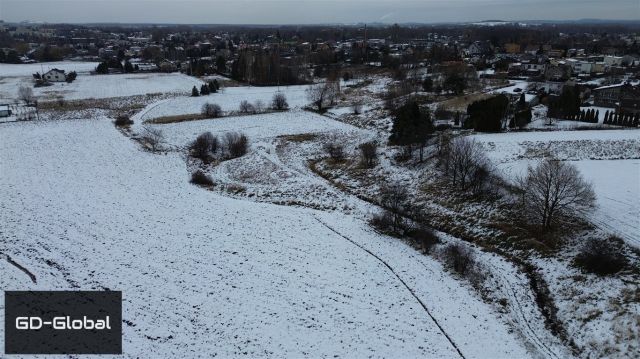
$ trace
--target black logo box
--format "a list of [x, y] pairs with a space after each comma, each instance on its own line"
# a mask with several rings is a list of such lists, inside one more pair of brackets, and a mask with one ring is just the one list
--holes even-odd
[[[5, 354], [122, 354], [122, 292], [118, 291], [5, 291]], [[43, 325], [39, 330], [27, 329], [18, 329], [15, 320], [19, 317], [38, 317], [44, 321], [52, 321], [56, 317], [68, 317], [72, 319], [81, 319], [85, 317], [93, 320], [105, 318], [109, 316], [110, 329], [71, 329], [57, 330], [51, 325]]]

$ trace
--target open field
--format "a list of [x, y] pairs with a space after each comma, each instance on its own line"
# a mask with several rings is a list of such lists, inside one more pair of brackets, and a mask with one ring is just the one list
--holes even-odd
[[334, 213], [254, 203], [227, 198], [189, 184], [183, 158], [178, 154], [155, 155], [140, 150], [137, 144], [115, 130], [109, 121], [66, 121], [4, 124], [0, 132], [3, 169], [0, 173], [0, 186], [10, 189], [1, 204], [4, 242], [2, 250], [36, 276], [37, 284], [3, 260], [0, 284], [5, 289], [115, 289], [124, 291], [124, 349], [127, 357], [151, 356], [170, 357], [189, 355], [224, 356], [316, 356], [393, 357], [459, 357], [462, 352], [466, 358], [524, 358], [532, 355], [491, 308], [443, 271], [441, 265], [397, 240], [376, 234], [362, 221]]

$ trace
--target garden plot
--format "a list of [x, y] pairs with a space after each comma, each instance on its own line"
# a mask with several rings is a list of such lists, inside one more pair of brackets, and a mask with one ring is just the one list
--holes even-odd
[[526, 173], [527, 166], [536, 164], [540, 158], [551, 155], [559, 159], [573, 161], [585, 178], [592, 182], [597, 198], [598, 207], [592, 218], [595, 224], [606, 230], [623, 238], [631, 245], [640, 248], [640, 130], [599, 130], [597, 131], [564, 131], [476, 135], [472, 137], [481, 142], [488, 151], [488, 155], [507, 179]]
[[140, 117], [141, 120], [149, 120], [161, 117], [191, 114], [201, 114], [202, 106], [206, 103], [214, 103], [220, 105], [223, 111], [238, 111], [241, 102], [244, 100], [254, 103], [259, 100], [267, 107], [271, 106], [273, 95], [279, 91], [285, 94], [290, 108], [301, 108], [309, 103], [306, 97], [306, 90], [309, 86], [253, 87], [242, 86], [224, 88], [219, 92], [204, 96], [194, 97], [182, 96], [149, 106]]
[[115, 130], [109, 121], [68, 121], [4, 124], [0, 134], [1, 186], [7, 190], [0, 205], [4, 241], [2, 250], [38, 277], [37, 284], [3, 262], [0, 284], [4, 290], [110, 289], [123, 291], [124, 357], [234, 356], [267, 357], [339, 356], [362, 357], [425, 357], [508, 358], [533, 356], [491, 308], [450, 277], [438, 264], [397, 240], [376, 234], [363, 222], [344, 215], [234, 200], [190, 185], [182, 157], [175, 153], [156, 155], [141, 151], [136, 143]]

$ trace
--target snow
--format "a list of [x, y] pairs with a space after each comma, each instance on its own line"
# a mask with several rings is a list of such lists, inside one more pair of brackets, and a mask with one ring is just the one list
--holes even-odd
[[62, 61], [58, 62], [50, 62], [26, 64], [6, 64], [0, 63], [0, 78], [5, 77], [25, 77], [32, 78], [32, 74], [38, 72], [42, 74], [54, 68], [60, 69], [68, 72], [75, 71], [79, 74], [86, 74], [94, 70], [99, 63], [97, 62], [83, 62]]
[[[491, 91], [491, 93], [501, 93], [514, 95], [515, 94], [520, 95], [521, 93], [526, 92], [527, 86], [528, 86], [528, 82], [527, 81], [515, 80], [509, 80], [510, 84], [509, 86], [498, 89]], [[523, 91], [515, 92], [514, 92], [515, 89], [519, 89]]]
[[[77, 78], [73, 83], [59, 82], [50, 86], [34, 88], [34, 95], [43, 100], [54, 100], [58, 96], [62, 96], [68, 100], [119, 97], [157, 93], [189, 93], [194, 85], [198, 87], [203, 83], [199, 80], [183, 74], [175, 73], [150, 73], [146, 74], [121, 74], [97, 75], [79, 74]], [[33, 78], [29, 77], [0, 78], [0, 98], [15, 98], [20, 85], [33, 86]]]
[[488, 155], [507, 178], [512, 178], [517, 175], [523, 175], [528, 165], [535, 165], [540, 158], [551, 155], [562, 160], [568, 160], [577, 167], [585, 178], [592, 183], [597, 197], [598, 207], [592, 217], [594, 224], [624, 239], [628, 243], [640, 249], [640, 130], [598, 130], [594, 131], [569, 131], [525, 132], [498, 134], [480, 134], [472, 137], [481, 142], [488, 151]]
[[[4, 290], [103, 289], [123, 290], [123, 318], [132, 323], [123, 325], [125, 357], [245, 356], [256, 357], [460, 357], [456, 351], [416, 298], [422, 301], [466, 358], [521, 358], [533, 356], [494, 310], [442, 270], [439, 264], [396, 239], [374, 233], [364, 221], [336, 212], [326, 212], [236, 200], [190, 185], [181, 153], [152, 154], [141, 150], [137, 144], [119, 133], [107, 119], [3, 124], [0, 133], [0, 185], [5, 189], [0, 214], [5, 240], [3, 251], [37, 276], [37, 285], [2, 261], [0, 283]], [[377, 259], [382, 257], [392, 270]]]

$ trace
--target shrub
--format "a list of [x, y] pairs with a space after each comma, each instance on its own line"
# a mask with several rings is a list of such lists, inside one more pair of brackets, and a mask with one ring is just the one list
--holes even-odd
[[248, 138], [243, 134], [234, 132], [230, 132], [225, 135], [225, 142], [230, 158], [236, 158], [240, 157], [244, 155], [248, 152]]
[[584, 270], [588, 272], [604, 276], [614, 274], [620, 271], [626, 267], [628, 262], [622, 253], [618, 245], [620, 239], [616, 237], [611, 237], [607, 240], [602, 240], [592, 239], [586, 242], [582, 249], [575, 259], [575, 263]]
[[474, 254], [467, 248], [460, 244], [450, 244], [444, 248], [441, 254], [444, 264], [448, 269], [452, 270], [461, 275], [464, 276], [468, 275], [472, 270], [475, 264]]
[[358, 101], [353, 104], [351, 108], [353, 113], [353, 114], [357, 115], [361, 114], [363, 110], [363, 106], [361, 102]]
[[197, 171], [193, 173], [191, 179], [190, 183], [198, 185], [203, 186], [212, 186], [214, 185], [213, 181], [210, 176], [206, 175], [205, 173], [200, 170]]
[[392, 214], [388, 211], [385, 210], [381, 212], [373, 215], [369, 222], [371, 226], [372, 226], [381, 232], [384, 233], [390, 234], [394, 232], [394, 219]]
[[205, 161], [209, 159], [210, 153], [216, 153], [218, 146], [218, 139], [210, 132], [205, 132], [198, 136], [189, 146], [191, 153], [194, 157], [199, 158]]
[[222, 116], [222, 110], [220, 106], [216, 104], [210, 103], [205, 103], [202, 108], [202, 114], [206, 116], [209, 116], [213, 118], [217, 118]]
[[242, 113], [254, 113], [255, 111], [255, 109], [253, 105], [246, 100], [242, 100], [239, 107], [239, 111]]
[[129, 116], [124, 115], [121, 115], [117, 116], [115, 121], [114, 122], [115, 126], [118, 127], [128, 127], [134, 123], [135, 122], [128, 117]]
[[286, 97], [283, 92], [278, 92], [274, 94], [272, 101], [272, 107], [274, 110], [283, 111], [288, 109], [289, 107]]
[[264, 112], [265, 106], [264, 102], [260, 100], [256, 100], [253, 104], [254, 112], [259, 113], [260, 113]]
[[377, 151], [377, 144], [375, 141], [371, 141], [362, 144], [359, 146], [361, 158], [361, 162], [364, 167], [369, 168], [375, 167], [378, 158]]
[[323, 147], [325, 151], [334, 162], [339, 162], [343, 160], [344, 158], [344, 147], [342, 144], [338, 143], [335, 141], [331, 141], [329, 142], [324, 144]]
[[407, 233], [409, 237], [427, 253], [430, 253], [432, 249], [436, 244], [440, 243], [440, 239], [438, 237], [431, 228], [424, 226], [419, 226], [419, 227], [412, 229]]

